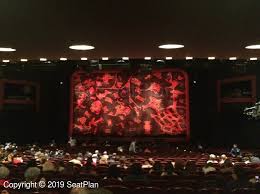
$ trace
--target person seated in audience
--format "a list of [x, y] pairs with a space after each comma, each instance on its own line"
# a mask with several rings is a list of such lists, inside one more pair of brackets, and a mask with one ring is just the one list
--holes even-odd
[[189, 160], [188, 162], [187, 160], [185, 167], [185, 172], [184, 170], [185, 175], [195, 175], [197, 172], [196, 162], [194, 161]]
[[7, 167], [3, 166], [0, 166], [0, 187], [3, 186], [6, 181], [8, 182], [8, 177], [10, 173], [10, 171]]
[[68, 162], [75, 164], [76, 165], [83, 166], [82, 161], [81, 161], [76, 158], [73, 159]]
[[21, 155], [17, 154], [13, 157], [13, 161], [12, 162], [14, 165], [18, 165], [23, 163], [23, 159]]
[[64, 162], [62, 161], [57, 161], [57, 172], [61, 173], [62, 172], [64, 171], [65, 167]]
[[77, 156], [77, 158], [76, 159], [82, 162], [84, 158], [82, 153], [78, 153]]
[[227, 159], [228, 159], [226, 155], [224, 154], [223, 153], [220, 157], [219, 163], [220, 165], [224, 164]]
[[258, 184], [259, 185], [260, 184], [259, 175], [255, 175], [250, 177], [249, 178], [249, 183], [254, 184], [252, 185]]
[[100, 157], [106, 158], [104, 159], [108, 160], [109, 156], [107, 152], [108, 151], [104, 151], [102, 156]]
[[89, 175], [93, 175], [96, 176], [97, 174], [96, 170], [95, 169], [96, 165], [95, 167], [96, 164], [93, 164], [92, 158], [90, 157], [89, 157], [86, 162], [85, 166], [85, 170]]
[[153, 166], [150, 162], [148, 158], [147, 160], [145, 160], [144, 164], [142, 166], [143, 169], [151, 169]]
[[148, 181], [146, 176], [143, 171], [141, 167], [141, 164], [137, 163], [133, 163], [128, 169], [128, 174], [124, 179], [124, 181], [137, 181], [146, 182]]
[[230, 159], [226, 159], [220, 169], [220, 172], [226, 174], [230, 174], [228, 173], [233, 174], [234, 172], [234, 167], [231, 160]]
[[70, 153], [66, 152], [64, 156], [64, 160], [71, 160], [72, 159]]
[[143, 154], [151, 154], [153, 152], [147, 147], [146, 147], [143, 152], [145, 153]]
[[107, 157], [106, 157], [102, 155], [99, 161], [99, 165], [107, 165], [108, 163]]
[[238, 144], [234, 144], [230, 152], [231, 156], [234, 157], [240, 157], [241, 156], [241, 152], [237, 145]]
[[235, 165], [234, 168], [234, 175], [233, 175], [235, 182], [234, 181], [234, 186], [235, 188], [244, 187], [248, 186], [249, 181], [247, 176], [245, 175], [247, 174], [246, 170], [243, 166], [237, 165]]
[[52, 161], [48, 160], [42, 165], [42, 172], [56, 172], [57, 170], [55, 165]]
[[117, 167], [124, 169], [127, 169], [128, 167], [126, 164], [126, 160], [125, 156], [121, 156], [120, 160], [119, 158], [119, 164], [118, 162]]
[[173, 161], [174, 169], [174, 173], [178, 175], [183, 175], [184, 173], [185, 162], [181, 159], [176, 159], [174, 163]]
[[243, 161], [246, 165], [247, 164], [251, 163], [250, 158], [248, 155], [243, 156], [241, 159], [242, 159], [242, 163]]
[[117, 158], [118, 160], [117, 155], [118, 154], [114, 153], [113, 154], [109, 156], [108, 162], [110, 165], [117, 164], [118, 163]]
[[216, 172], [216, 168], [212, 166], [214, 165], [213, 164], [209, 162], [210, 163], [206, 163], [206, 164], [202, 169], [202, 170], [205, 175], [213, 172]]
[[174, 176], [178, 174], [174, 173], [174, 168], [171, 162], [167, 162], [162, 173], [161, 172], [161, 176]]
[[162, 164], [158, 161], [154, 161], [156, 162], [154, 163], [152, 169], [148, 172], [153, 175], [160, 176], [162, 174], [163, 170]]
[[217, 158], [215, 154], [210, 154], [209, 156], [209, 160], [206, 162], [209, 163], [217, 164], [218, 162]]
[[4, 189], [1, 191], [1, 194], [10, 194], [8, 190]]
[[122, 183], [122, 181], [120, 170], [117, 166], [118, 165], [113, 165], [109, 166], [107, 174], [106, 178], [105, 176], [104, 179], [115, 180], [121, 181]]
[[14, 153], [12, 152], [10, 153], [6, 153], [8, 154], [7, 157], [1, 162], [7, 164], [12, 163], [14, 157]]
[[260, 158], [256, 155], [258, 154], [250, 154], [249, 157], [250, 162], [255, 164], [259, 164], [260, 162]]
[[24, 175], [25, 181], [28, 182], [33, 181], [31, 182], [36, 182], [39, 177], [41, 173], [41, 171], [37, 166], [37, 164], [35, 160], [32, 160], [28, 162], [27, 167], [29, 167], [25, 170]]

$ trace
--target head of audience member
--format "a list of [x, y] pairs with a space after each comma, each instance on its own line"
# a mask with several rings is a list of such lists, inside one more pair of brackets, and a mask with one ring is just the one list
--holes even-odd
[[154, 163], [152, 168], [150, 172], [151, 173], [155, 175], [161, 175], [161, 174], [163, 170], [162, 164], [158, 161], [154, 161], [156, 162]]
[[174, 172], [174, 168], [171, 162], [167, 162], [164, 168], [164, 171], [163, 175], [168, 176], [174, 175], [175, 173]]
[[189, 162], [188, 160], [185, 166], [185, 171], [189, 174], [195, 174], [197, 171], [196, 162], [194, 161], [189, 160]]
[[118, 165], [113, 165], [109, 166], [107, 174], [109, 175], [106, 177], [111, 178], [119, 180], [123, 180], [121, 178], [121, 174], [120, 169], [116, 166]]
[[143, 175], [143, 171], [141, 167], [141, 164], [137, 163], [133, 163], [129, 168], [129, 174], [132, 175], [136, 176]]
[[56, 170], [57, 170], [55, 165], [52, 161], [48, 160], [42, 165], [42, 171], [45, 172], [56, 172]]
[[9, 176], [10, 172], [8, 168], [4, 166], [0, 166], [0, 179], [5, 179]]
[[63, 172], [65, 170], [65, 166], [63, 161], [58, 161], [57, 164], [57, 171], [59, 172]]
[[207, 163], [218, 163], [217, 158], [215, 154], [210, 154], [209, 157], [209, 161], [208, 159]]
[[37, 167], [37, 163], [35, 159], [31, 159], [33, 160], [29, 160], [27, 163], [27, 168], [32, 167]]
[[233, 164], [231, 160], [230, 159], [226, 159], [223, 164], [223, 167], [226, 168], [232, 168], [233, 166]]
[[185, 166], [185, 162], [184, 161], [180, 159], [176, 159], [174, 163], [174, 172], [178, 174], [181, 174], [183, 171]]
[[1, 191], [1, 194], [9, 194], [9, 191], [4, 189], [4, 190]]
[[29, 181], [35, 182], [39, 177], [41, 173], [41, 170], [37, 167], [33, 166], [35, 167], [32, 166], [32, 167], [27, 168], [24, 174], [24, 177], [27, 182], [31, 182]]
[[100, 161], [99, 159], [99, 164], [102, 165], [107, 165], [108, 163], [108, 161], [106, 157], [101, 156]]
[[76, 159], [80, 161], [84, 160], [83, 159], [83, 154], [82, 153], [78, 153], [77, 156], [77, 158]]
[[247, 180], [246, 171], [244, 167], [240, 165], [235, 165], [234, 168], [234, 172], [236, 176], [236, 180], [239, 182], [247, 182]]
[[203, 166], [202, 170], [204, 174], [208, 174], [211, 173], [216, 172], [216, 169], [213, 165], [213, 163], [209, 162], [207, 163], [206, 163], [204, 167]]
[[228, 159], [226, 155], [224, 154], [223, 153], [220, 157], [219, 164], [224, 164], [224, 162]]
[[153, 166], [150, 162], [149, 160], [145, 160], [144, 165], [143, 163], [142, 168], [147, 169], [149, 169], [153, 167]]

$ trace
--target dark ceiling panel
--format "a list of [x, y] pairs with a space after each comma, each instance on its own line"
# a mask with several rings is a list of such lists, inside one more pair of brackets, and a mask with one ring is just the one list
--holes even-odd
[[[1, 0], [0, 5], [0, 46], [9, 46], [17, 49], [16, 53], [0, 53], [0, 58], [18, 59], [24, 57], [31, 59], [36, 59], [42, 57], [57, 59], [62, 56], [75, 59], [85, 56], [91, 58], [98, 58], [102, 56], [115, 57], [128, 56], [134, 58], [142, 58], [146, 56], [159, 57], [172, 56], [176, 58], [182, 58], [188, 55], [196, 57], [207, 57], [213, 55], [219, 58], [226, 58], [230, 56], [236, 56], [242, 58], [247, 58], [251, 56], [260, 56], [260, 51], [250, 51], [243, 49], [246, 45], [260, 41], [260, 27], [259, 23], [260, 13], [260, 0], [247, 1], [243, 0], [220, 0], [216, 1], [202, 0], [160, 0], [138, 0], [124, 1], [108, 0], [104, 1], [82, 0], [28, 0], [24, 1], [18, 0]], [[68, 46], [75, 43], [84, 43], [94, 45], [97, 49], [87, 52], [77, 52], [69, 50]], [[172, 42], [184, 44], [185, 48], [177, 50], [166, 51], [156, 48], [160, 43]]]

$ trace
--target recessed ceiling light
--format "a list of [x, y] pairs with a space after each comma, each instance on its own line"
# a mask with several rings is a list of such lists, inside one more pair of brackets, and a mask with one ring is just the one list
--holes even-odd
[[84, 61], [85, 61], [89, 59], [85, 57], [81, 57], [81, 60]]
[[87, 50], [91, 50], [95, 48], [94, 46], [88, 45], [73, 45], [69, 47], [70, 49], [75, 50], [81, 50], [82, 51]]
[[151, 57], [144, 57], [145, 60], [151, 60]]
[[244, 47], [247, 49], [260, 49], [260, 44], [255, 44], [257, 45], [251, 45]]
[[194, 58], [192, 57], [187, 56], [186, 59], [187, 60], [192, 60]]
[[172, 57], [167, 57], [164, 59], [168, 60], [172, 60]]
[[122, 57], [123, 60], [129, 60], [129, 57]]
[[23, 59], [25, 58], [19, 60], [22, 62], [27, 62], [29, 60], [27, 59]]
[[215, 57], [208, 57], [208, 60], [215, 60]]
[[237, 57], [230, 57], [229, 60], [237, 60]]
[[165, 61], [163, 60], [159, 59], [155, 61], [157, 62], [160, 63], [158, 62], [162, 63]]
[[258, 59], [255, 57], [250, 58], [251, 61], [254, 61]]
[[160, 45], [159, 48], [164, 49], [174, 49], [183, 48], [184, 46], [185, 45], [175, 44], [163, 44], [165, 45]]
[[109, 58], [107, 57], [102, 57], [102, 60], [106, 61], [104, 60], [109, 60]]
[[40, 61], [47, 61], [47, 59], [45, 58], [40, 58]]
[[62, 57], [61, 56], [60, 61], [67, 61], [67, 58]]
[[16, 51], [16, 49], [10, 48], [0, 47], [0, 52], [12, 52]]
[[1, 62], [8, 63], [11, 61], [9, 60], [4, 59], [5, 60], [1, 60], [3, 61]]

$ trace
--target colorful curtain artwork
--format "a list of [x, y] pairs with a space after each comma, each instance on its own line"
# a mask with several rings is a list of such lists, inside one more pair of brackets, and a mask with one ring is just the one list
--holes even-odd
[[112, 71], [104, 71], [88, 73], [82, 71], [76, 72], [72, 75], [72, 114], [71, 133], [75, 135], [126, 136], [149, 136], [170, 135], [172, 136], [189, 134], [189, 105], [188, 82], [188, 76], [184, 71], [175, 69], [169, 70], [162, 70], [147, 72], [131, 73]]

